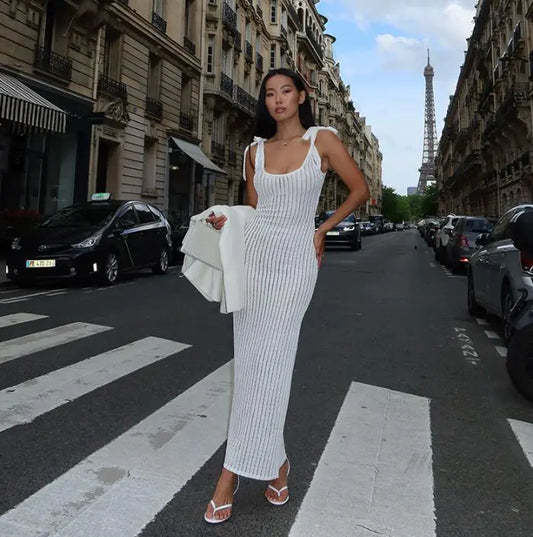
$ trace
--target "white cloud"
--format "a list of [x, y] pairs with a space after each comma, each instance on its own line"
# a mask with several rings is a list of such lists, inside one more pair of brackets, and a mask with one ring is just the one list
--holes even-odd
[[383, 67], [394, 70], [416, 70], [420, 70], [420, 57], [421, 43], [418, 39], [400, 36], [394, 36], [390, 34], [383, 34], [376, 36], [378, 54], [381, 58]]

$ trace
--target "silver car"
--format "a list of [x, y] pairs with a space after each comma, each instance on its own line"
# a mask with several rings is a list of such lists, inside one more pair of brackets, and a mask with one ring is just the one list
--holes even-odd
[[520, 296], [521, 290], [525, 290], [529, 296], [533, 296], [533, 277], [530, 260], [525, 258], [525, 254], [516, 248], [511, 241], [511, 227], [518, 217], [525, 211], [533, 211], [533, 205], [520, 205], [509, 210], [498, 220], [490, 234], [481, 234], [476, 242], [480, 248], [471, 255], [468, 271], [468, 308], [470, 313], [475, 316], [481, 315], [485, 312], [496, 315], [504, 321], [504, 336], [508, 341], [512, 333], [512, 328], [506, 319], [515, 302]]

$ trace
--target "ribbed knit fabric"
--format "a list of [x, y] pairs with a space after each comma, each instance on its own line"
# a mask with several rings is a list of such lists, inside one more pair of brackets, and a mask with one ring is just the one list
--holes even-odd
[[234, 391], [224, 468], [242, 476], [262, 480], [275, 480], [286, 457], [283, 433], [301, 324], [314, 290], [318, 272], [318, 265], [313, 242], [315, 213], [325, 174], [321, 170], [321, 158], [314, 144], [318, 129], [325, 127], [310, 127], [302, 137], [311, 142], [307, 155], [299, 169], [286, 174], [271, 174], [264, 170], [264, 139], [255, 138], [256, 150], [254, 184], [258, 194], [258, 201], [255, 213], [244, 229], [246, 253], [245, 264], [246, 279], [245, 284], [246, 296], [244, 308], [234, 313]]

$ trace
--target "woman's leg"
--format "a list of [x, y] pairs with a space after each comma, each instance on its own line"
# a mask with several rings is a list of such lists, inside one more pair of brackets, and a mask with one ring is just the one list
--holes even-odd
[[[279, 491], [280, 490], [287, 486], [287, 482], [289, 467], [289, 463], [287, 459], [280, 468], [278, 478], [270, 481], [269, 486], [270, 485]], [[277, 502], [284, 502], [287, 498], [289, 494], [288, 489], [283, 490], [279, 496], [276, 491], [268, 487], [265, 492], [265, 496], [270, 500]]]
[[[234, 473], [224, 468], [223, 468], [217, 483], [212, 499], [216, 507], [224, 505], [232, 504], [235, 489], [237, 484], [238, 476]], [[213, 515], [213, 507], [210, 501], [207, 506], [206, 512], [207, 518], [215, 518], [219, 520], [225, 520], [231, 516], [231, 508], [220, 510]]]

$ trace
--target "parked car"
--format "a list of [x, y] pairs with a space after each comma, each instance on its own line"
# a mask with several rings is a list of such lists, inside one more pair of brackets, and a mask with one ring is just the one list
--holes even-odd
[[[331, 230], [326, 233], [325, 242], [325, 246], [335, 245], [346, 246], [353, 250], [359, 250], [362, 246], [361, 236], [362, 236], [360, 224], [357, 220], [355, 214], [351, 213]], [[327, 211], [316, 218], [315, 219], [316, 228], [322, 222], [329, 218], [334, 211]]]
[[37, 280], [63, 278], [95, 278], [102, 283], [109, 285], [116, 283], [123, 271], [150, 267], [155, 274], [166, 274], [171, 250], [171, 232], [169, 223], [158, 209], [147, 203], [139, 201], [114, 201], [107, 195], [88, 202], [75, 204], [59, 210], [30, 232], [14, 239], [6, 260], [7, 277], [21, 284]]
[[471, 256], [477, 248], [476, 242], [478, 235], [491, 232], [493, 226], [485, 217], [465, 216], [459, 218], [450, 235], [446, 250], [446, 264], [452, 271], [452, 273], [457, 274], [466, 268], [470, 261]]
[[385, 232], [389, 232], [394, 231], [394, 224], [391, 222], [386, 222], [383, 227], [383, 231]]
[[524, 289], [528, 296], [533, 296], [533, 262], [525, 250], [520, 250], [512, 244], [511, 233], [514, 222], [526, 211], [533, 211], [533, 205], [525, 204], [510, 209], [499, 219], [490, 233], [480, 234], [477, 239], [477, 243], [480, 247], [471, 257], [468, 273], [468, 308], [470, 313], [476, 316], [486, 312], [496, 315], [503, 320], [505, 339], [509, 340], [513, 329], [507, 319], [513, 306]]
[[367, 221], [361, 221], [360, 224], [361, 231], [363, 236], [366, 236], [375, 234], [375, 228], [371, 222]]
[[445, 264], [446, 249], [449, 239], [450, 234], [458, 220], [459, 216], [454, 214], [450, 214], [444, 218], [439, 227], [436, 233], [435, 238], [434, 250], [435, 252], [435, 260], [439, 261], [443, 264]]

